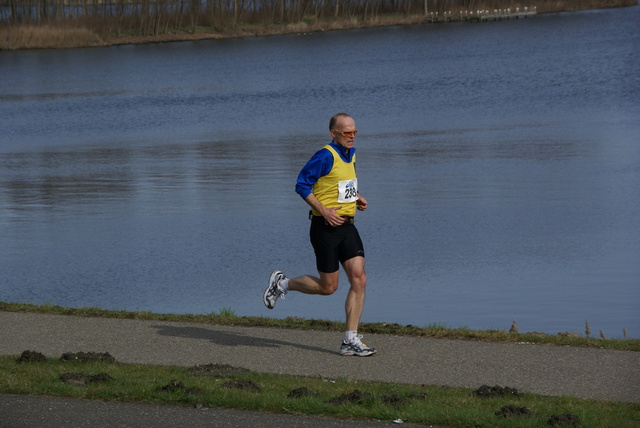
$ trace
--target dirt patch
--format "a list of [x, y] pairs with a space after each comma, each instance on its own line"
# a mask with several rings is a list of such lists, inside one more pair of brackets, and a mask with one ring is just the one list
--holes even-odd
[[310, 325], [313, 327], [329, 328], [332, 327], [333, 322], [326, 320], [317, 320], [313, 319], [311, 320], [310, 321]]
[[475, 396], [483, 398], [498, 397], [515, 396], [519, 396], [517, 389], [508, 387], [504, 387], [496, 386], [491, 387], [487, 385], [482, 385], [480, 388], [473, 392]]
[[46, 357], [42, 354], [38, 352], [26, 350], [21, 355], [16, 361], [17, 363], [34, 362], [44, 362], [46, 361]]
[[59, 359], [63, 361], [86, 362], [116, 362], [115, 358], [108, 353], [85, 352], [81, 352], [75, 353], [68, 352], [63, 354]]
[[338, 397], [332, 399], [328, 401], [331, 404], [338, 406], [346, 403], [350, 403], [363, 404], [365, 400], [370, 400], [373, 398], [372, 394], [367, 392], [363, 392], [357, 389], [352, 392], [343, 394]]
[[[531, 411], [525, 407], [520, 407], [513, 405], [505, 405], [500, 410], [495, 413], [496, 416], [500, 416], [506, 418], [523, 418], [542, 417], [544, 416]], [[571, 414], [562, 414], [560, 415], [551, 415], [547, 423], [550, 426], [578, 426], [580, 423], [580, 419], [578, 416]]]
[[525, 407], [520, 407], [513, 405], [504, 405], [500, 410], [496, 412], [496, 416], [501, 416], [505, 418], [517, 417], [528, 418], [536, 416], [536, 414]]
[[253, 382], [244, 380], [230, 380], [226, 382], [221, 386], [230, 389], [235, 389], [244, 390], [257, 393], [261, 393], [261, 388]]
[[287, 397], [290, 398], [313, 397], [317, 396], [317, 394], [305, 387], [301, 387], [291, 390]]
[[409, 401], [405, 398], [395, 394], [388, 396], [384, 396], [380, 398], [381, 401], [387, 404], [395, 405], [399, 405], [404, 404]]
[[205, 392], [197, 388], [189, 388], [185, 386], [183, 382], [175, 380], [171, 380], [168, 384], [157, 388], [156, 391], [161, 392], [169, 392], [169, 393], [178, 391], [182, 392], [186, 394], [195, 395], [203, 395]]
[[550, 419], [548, 420], [547, 424], [551, 426], [576, 426], [580, 423], [580, 419], [577, 415], [569, 414], [562, 414], [560, 415], [551, 415]]
[[414, 392], [410, 393], [405, 396], [401, 396], [397, 394], [392, 390], [390, 390], [386, 393], [390, 395], [385, 395], [379, 398], [380, 401], [386, 404], [397, 406], [402, 405], [407, 403], [411, 400], [426, 400], [428, 394], [419, 392]]
[[411, 393], [408, 395], [409, 397], [410, 398], [418, 400], [426, 400], [427, 396], [427, 394], [426, 393], [422, 393], [414, 392], [416, 393]]
[[226, 377], [238, 374], [250, 372], [248, 369], [235, 367], [225, 364], [208, 364], [206, 365], [197, 365], [189, 369], [189, 374], [195, 376], [205, 376], [222, 377]]
[[64, 383], [75, 386], [82, 387], [92, 383], [104, 383], [115, 380], [111, 376], [105, 373], [101, 373], [94, 375], [89, 375], [85, 373], [64, 373], [60, 376], [60, 380]]

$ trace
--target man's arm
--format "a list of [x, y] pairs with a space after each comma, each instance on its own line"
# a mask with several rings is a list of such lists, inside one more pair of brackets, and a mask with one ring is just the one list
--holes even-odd
[[307, 196], [312, 193], [313, 186], [321, 176], [325, 175], [332, 169], [333, 163], [333, 156], [329, 151], [323, 148], [314, 154], [301, 170], [297, 178], [295, 190], [305, 201]]
[[313, 185], [317, 182], [318, 178], [325, 175], [332, 169], [333, 163], [333, 156], [327, 149], [321, 149], [309, 160], [299, 173], [296, 185], [296, 191], [305, 201], [310, 207], [320, 213], [330, 226], [340, 226], [345, 220], [336, 214], [337, 207], [329, 209], [322, 204], [315, 196], [312, 191]]

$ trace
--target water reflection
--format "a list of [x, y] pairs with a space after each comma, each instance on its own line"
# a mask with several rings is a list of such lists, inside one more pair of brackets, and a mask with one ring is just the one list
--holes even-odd
[[28, 216], [6, 216], [3, 221], [38, 221], [37, 211], [57, 209], [78, 215], [102, 210], [114, 204], [137, 203], [143, 211], [159, 206], [178, 204], [190, 209], [224, 209], [225, 204], [230, 208], [248, 203], [243, 201], [250, 197], [257, 202], [273, 197], [260, 193], [261, 182], [282, 178], [283, 167], [299, 168], [300, 158], [280, 162], [273, 152], [280, 152], [269, 144], [246, 139], [226, 139], [185, 144], [163, 144], [122, 147], [24, 153], [11, 153], [4, 156], [0, 164], [4, 179], [0, 183], [0, 188], [6, 189], [7, 200], [3, 203], [5, 210], [22, 212]]
[[[131, 152], [127, 150], [101, 148], [96, 150], [72, 152], [52, 152], [21, 154], [10, 154], [3, 157], [1, 168], [11, 172], [3, 177], [2, 184], [10, 200], [10, 208], [18, 210], [27, 210], [31, 208], [51, 209], [60, 206], [91, 203], [104, 204], [113, 199], [133, 191], [133, 175], [127, 165], [130, 161]], [[118, 165], [117, 169], [112, 167]]]

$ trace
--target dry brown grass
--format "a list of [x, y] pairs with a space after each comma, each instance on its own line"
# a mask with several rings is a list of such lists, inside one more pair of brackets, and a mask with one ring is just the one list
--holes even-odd
[[29, 26], [16, 26], [0, 27], [0, 50], [33, 49], [62, 48], [71, 48], [97, 46], [102, 46], [104, 43], [101, 38], [88, 29], [84, 28], [77, 28], [27, 25]]

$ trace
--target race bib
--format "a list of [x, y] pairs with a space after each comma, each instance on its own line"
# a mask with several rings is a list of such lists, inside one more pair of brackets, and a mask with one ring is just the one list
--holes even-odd
[[351, 180], [339, 181], [338, 184], [338, 202], [343, 203], [355, 202], [358, 199], [357, 194], [357, 178]]

